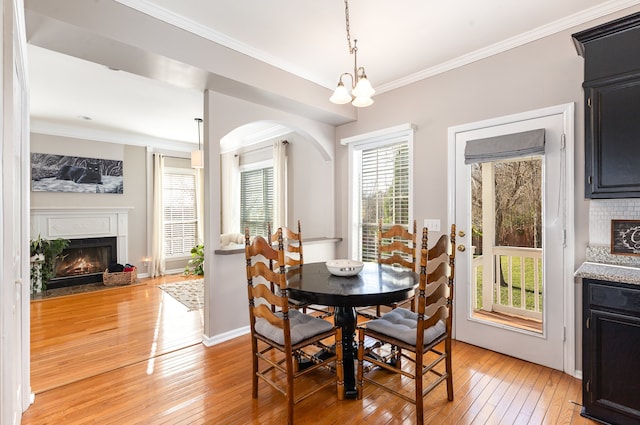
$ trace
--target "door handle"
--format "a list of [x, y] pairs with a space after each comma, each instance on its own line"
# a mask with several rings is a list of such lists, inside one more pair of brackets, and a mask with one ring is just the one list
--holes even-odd
[[467, 249], [466, 248], [465, 245], [458, 245], [457, 248], [458, 251], [463, 252]]
[[464, 231], [460, 230], [458, 233], [459, 236], [462, 237], [466, 236], [466, 233]]

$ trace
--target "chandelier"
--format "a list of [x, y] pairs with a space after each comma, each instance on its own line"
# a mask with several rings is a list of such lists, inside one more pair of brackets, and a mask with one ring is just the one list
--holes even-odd
[[[340, 74], [339, 82], [333, 94], [330, 98], [330, 101], [337, 104], [345, 104], [350, 102], [357, 107], [365, 107], [371, 105], [374, 101], [370, 98], [374, 95], [375, 91], [367, 78], [364, 67], [357, 67], [357, 39], [353, 39], [353, 46], [351, 42], [348, 1], [345, 0], [345, 7], [346, 29], [349, 53], [354, 55], [354, 69], [353, 74], [347, 72]], [[350, 76], [351, 82], [350, 92], [345, 86], [343, 80], [345, 76]]]
[[203, 119], [199, 118], [193, 119], [196, 121], [198, 129], [198, 150], [191, 152], [191, 168], [204, 168], [204, 158], [203, 151], [201, 148], [201, 142], [200, 129]]

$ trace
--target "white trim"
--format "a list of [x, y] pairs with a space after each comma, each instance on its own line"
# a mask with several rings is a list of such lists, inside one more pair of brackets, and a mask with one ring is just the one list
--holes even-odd
[[348, 145], [364, 143], [368, 144], [380, 141], [385, 141], [392, 138], [400, 137], [404, 134], [408, 134], [417, 130], [417, 126], [411, 123], [406, 123], [395, 126], [353, 136], [340, 139], [340, 143], [343, 145]]
[[427, 78], [443, 73], [515, 48], [599, 18], [635, 5], [640, 4], [640, 0], [614, 0], [588, 9], [546, 24], [534, 29], [474, 51], [434, 66], [388, 83], [376, 86], [376, 90], [378, 94], [393, 90]]
[[221, 334], [215, 335], [210, 337], [205, 335], [202, 341], [205, 346], [210, 347], [227, 341], [250, 333], [250, 326], [244, 327], [225, 332]]
[[[376, 87], [376, 92], [380, 94], [463, 66], [518, 47], [579, 25], [639, 4], [640, 0], [612, 0], [555, 21], [483, 48], [477, 50], [407, 76]], [[239, 52], [332, 90], [334, 82], [322, 79], [295, 65], [273, 56], [263, 51], [256, 49], [204, 25], [155, 4], [148, 0], [114, 0], [117, 2], [162, 21], [221, 45]]]
[[41, 134], [104, 142], [156, 148], [182, 152], [191, 152], [198, 143], [193, 143], [174, 140], [157, 138], [140, 134], [132, 134], [121, 132], [101, 130], [76, 126], [50, 123], [36, 120], [31, 120], [31, 132]]
[[564, 352], [564, 371], [573, 376], [577, 376], [575, 361], [576, 344], [575, 325], [575, 298], [574, 265], [575, 261], [574, 226], [574, 185], [572, 180], [574, 176], [574, 145], [575, 141], [574, 126], [574, 120], [575, 106], [573, 102], [544, 108], [452, 127], [448, 128], [448, 184], [451, 189], [449, 194], [448, 207], [449, 223], [455, 223], [455, 148], [456, 134], [481, 128], [494, 126], [509, 122], [522, 121], [546, 116], [562, 114], [565, 134], [565, 157], [567, 158], [565, 172], [566, 179], [565, 188], [565, 228], [567, 245], [564, 250], [563, 266], [564, 282], [564, 325], [565, 329]]
[[123, 265], [128, 261], [128, 213], [134, 207], [76, 207], [72, 208], [62, 207], [31, 207], [31, 225], [30, 234], [32, 239], [39, 235], [45, 239], [63, 238], [68, 239], [76, 239], [94, 237], [117, 237], [117, 261]]
[[347, 250], [350, 259], [361, 259], [360, 244], [354, 236], [358, 233], [359, 223], [359, 213], [357, 213], [359, 208], [360, 196], [353, 196], [355, 188], [354, 182], [359, 181], [359, 172], [354, 166], [354, 162], [364, 149], [376, 148], [388, 144], [394, 143], [406, 138], [408, 146], [409, 188], [409, 204], [408, 208], [410, 224], [414, 218], [413, 210], [414, 202], [413, 168], [414, 136], [417, 127], [410, 123], [405, 123], [400, 125], [345, 138], [341, 139], [340, 144], [349, 146], [348, 163], [348, 203], [348, 216], [347, 231], [349, 236]]
[[269, 168], [273, 168], [273, 159], [266, 159], [268, 160], [263, 160], [240, 165], [239, 168], [240, 173], [244, 172], [257, 170]]
[[115, 0], [116, 2], [146, 14], [164, 22], [216, 43], [293, 74], [327, 88], [331, 88], [331, 83], [312, 74], [296, 65], [274, 56], [266, 52], [232, 38], [227, 35], [207, 26], [181, 15], [177, 14], [150, 1], [146, 0]]

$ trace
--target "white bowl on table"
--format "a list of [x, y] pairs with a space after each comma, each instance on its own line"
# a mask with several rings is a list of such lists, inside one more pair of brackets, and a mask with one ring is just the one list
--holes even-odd
[[326, 262], [326, 266], [328, 270], [332, 275], [339, 276], [353, 276], [358, 274], [363, 268], [364, 264], [360, 261], [345, 259], [337, 259], [335, 260], [331, 260]]

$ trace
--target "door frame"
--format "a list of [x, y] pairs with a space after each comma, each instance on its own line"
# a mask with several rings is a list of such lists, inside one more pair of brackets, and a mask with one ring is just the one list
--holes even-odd
[[[575, 107], [574, 103], [568, 103], [548, 107], [505, 116], [460, 125], [448, 128], [448, 184], [449, 188], [448, 209], [449, 223], [455, 223], [456, 209], [456, 187], [455, 183], [456, 169], [455, 147], [457, 134], [487, 127], [502, 125], [552, 115], [562, 115], [565, 138], [565, 173], [566, 179], [564, 195], [565, 221], [565, 256], [563, 264], [563, 295], [564, 299], [563, 314], [564, 319], [563, 366], [565, 373], [578, 377], [575, 365], [576, 342], [575, 327], [575, 284], [574, 278], [575, 252], [574, 219], [574, 146], [575, 136], [574, 127]], [[455, 338], [455, 325], [454, 323], [453, 337]]]

